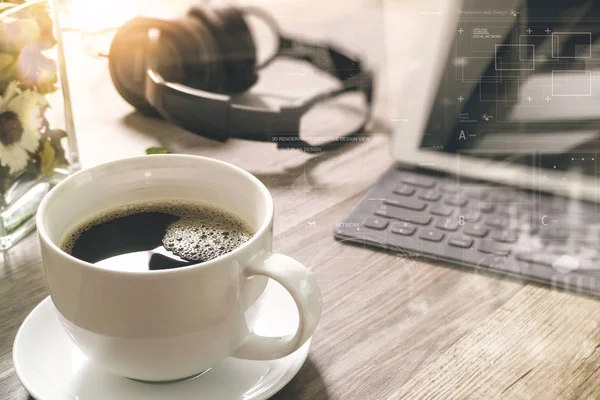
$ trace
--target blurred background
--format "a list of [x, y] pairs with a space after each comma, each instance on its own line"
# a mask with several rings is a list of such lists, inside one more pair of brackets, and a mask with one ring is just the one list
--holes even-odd
[[[118, 95], [111, 82], [105, 57], [109, 50], [112, 37], [120, 25], [137, 15], [173, 18], [184, 15], [191, 5], [202, 4], [196, 1], [176, 1], [142, 0], [131, 1], [109, 0], [100, 2], [85, 0], [66, 0], [60, 3], [60, 23], [62, 28], [80, 156], [84, 168], [112, 159], [144, 154], [144, 148], [160, 146], [171, 152], [207, 155], [218, 158], [224, 144], [199, 137], [159, 120], [148, 118], [136, 112]], [[396, 30], [394, 37], [401, 36], [402, 27], [390, 20], [394, 6], [384, 1], [263, 0], [259, 1], [238, 1], [239, 5], [259, 7], [271, 13], [285, 33], [314, 40], [328, 40], [351, 52], [363, 57], [369, 67], [375, 71], [375, 117], [369, 129], [376, 134], [390, 131], [389, 110], [378, 107], [385, 92], [377, 89], [387, 84], [386, 45], [386, 27]], [[274, 107], [286, 102], [298, 100], [331, 88], [340, 83], [304, 63], [280, 59], [261, 72], [259, 81], [248, 94], [237, 96], [237, 102]], [[362, 107], [360, 96], [351, 94], [315, 108], [302, 121], [302, 132], [316, 138], [342, 133], [360, 122]], [[312, 156], [299, 152], [277, 151], [271, 143], [258, 143], [238, 140], [232, 141], [225, 146], [242, 146], [250, 152], [268, 152], [263, 165], [245, 165], [243, 159], [229, 161], [258, 174], [272, 170], [273, 166], [286, 167]], [[251, 16], [248, 20], [258, 44], [259, 59], [272, 52], [276, 43], [267, 26]], [[335, 124], [325, 125], [321, 116], [328, 112]], [[344, 117], [342, 126], [338, 117], [341, 112]]]

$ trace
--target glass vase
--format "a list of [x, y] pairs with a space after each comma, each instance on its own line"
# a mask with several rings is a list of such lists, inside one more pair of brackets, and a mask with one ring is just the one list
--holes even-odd
[[44, 1], [0, 0], [0, 250], [7, 250], [35, 228], [35, 211], [44, 196], [56, 183], [79, 168], [79, 164], [58, 16], [52, 2]]

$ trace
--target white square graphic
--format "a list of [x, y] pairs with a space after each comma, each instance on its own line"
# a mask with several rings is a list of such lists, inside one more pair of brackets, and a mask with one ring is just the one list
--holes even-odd
[[592, 92], [592, 70], [552, 70], [552, 96], [570, 96], [574, 97], [585, 96], [591, 96]]
[[[552, 51], [552, 58], [559, 59], [588, 59], [592, 58], [592, 36], [591, 32], [553, 32], [552, 35], [551, 45]], [[574, 56], [566, 56], [560, 54], [560, 43], [568, 40], [567, 38], [571, 39], [576, 38], [580, 43], [573, 44], [574, 48]], [[577, 48], [578, 46], [585, 50], [582, 55], [578, 55]]]
[[[512, 71], [526, 71], [535, 69], [535, 45], [531, 44], [495, 44], [495, 70]], [[531, 60], [523, 59], [523, 49], [531, 49]], [[508, 56], [512, 56], [513, 60], [510, 60]], [[519, 54], [518, 55], [515, 59], [515, 54]], [[516, 59], [518, 62], [513, 61]]]

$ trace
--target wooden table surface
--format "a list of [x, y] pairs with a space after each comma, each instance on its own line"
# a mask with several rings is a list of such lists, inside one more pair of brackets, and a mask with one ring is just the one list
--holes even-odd
[[[298, 1], [274, 2], [270, 5], [284, 25], [294, 26], [294, 21], [304, 18], [303, 31], [316, 35], [333, 36], [367, 54], [378, 73], [377, 110], [369, 139], [325, 155], [310, 156], [299, 152], [277, 151], [272, 144], [233, 141], [223, 144], [205, 140], [164, 123], [137, 115], [115, 92], [108, 76], [105, 60], [85, 56], [78, 35], [66, 34], [69, 69], [80, 152], [84, 168], [119, 157], [142, 154], [147, 146], [162, 145], [171, 151], [203, 155], [234, 163], [257, 175], [271, 190], [276, 207], [274, 250], [296, 257], [315, 273], [323, 294], [323, 315], [307, 360], [298, 374], [274, 399], [537, 399], [600, 399], [600, 303], [594, 299], [466, 269], [437, 264], [336, 242], [331, 234], [334, 227], [392, 161], [389, 154], [390, 133], [396, 121], [410, 117], [393, 115], [394, 104], [410, 100], [410, 94], [398, 93], [398, 82], [410, 78], [411, 62], [409, 48], [427, 28], [419, 25], [418, 16], [427, 15], [430, 5], [420, 1], [386, 2], [384, 14], [379, 2], [357, 1], [324, 3], [309, 10]], [[0, 399], [12, 400], [29, 398], [17, 378], [12, 363], [12, 345], [16, 331], [29, 312], [47, 295], [37, 238], [32, 234], [0, 258]], [[262, 77], [260, 87], [281, 86], [309, 88], [306, 72], [290, 73], [290, 66], [282, 65], [271, 70], [271, 77]], [[350, 104], [342, 113], [320, 115], [310, 129], [330, 129], [357, 113]], [[393, 32], [382, 41], [384, 30]]]

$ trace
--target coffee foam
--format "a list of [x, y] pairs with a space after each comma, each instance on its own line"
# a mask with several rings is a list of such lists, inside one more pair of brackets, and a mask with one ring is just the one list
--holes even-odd
[[168, 226], [162, 241], [164, 247], [180, 258], [190, 261], [196, 261], [205, 262], [232, 251], [250, 239], [253, 235], [251, 228], [240, 218], [235, 215], [213, 205], [198, 203], [170, 200], [139, 204], [128, 205], [108, 210], [84, 223], [76, 229], [62, 242], [60, 247], [67, 253], [71, 253], [76, 242], [80, 235], [93, 226], [128, 215], [146, 212], [164, 212], [180, 218]]

